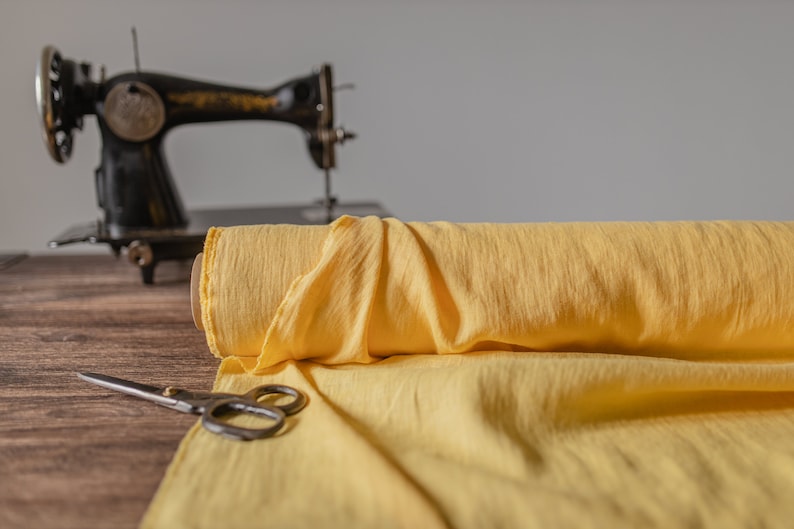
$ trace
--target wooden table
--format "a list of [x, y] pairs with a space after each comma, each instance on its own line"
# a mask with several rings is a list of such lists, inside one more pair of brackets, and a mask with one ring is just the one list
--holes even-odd
[[25, 258], [0, 270], [0, 528], [136, 528], [179, 443], [195, 418], [85, 383], [75, 376], [76, 371], [94, 371], [157, 385], [172, 384], [195, 389], [210, 389], [218, 363], [208, 350], [202, 333], [195, 329], [191, 317], [189, 294], [189, 263], [166, 262], [159, 265], [155, 285], [143, 286], [138, 268], [111, 256], [71, 256], [56, 255]]

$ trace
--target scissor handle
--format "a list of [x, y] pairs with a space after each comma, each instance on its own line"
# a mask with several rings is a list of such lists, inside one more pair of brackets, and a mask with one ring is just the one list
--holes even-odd
[[293, 397], [291, 401], [285, 404], [267, 404], [279, 409], [286, 415], [292, 415], [300, 411], [306, 404], [307, 400], [305, 395], [300, 391], [292, 387], [278, 384], [259, 385], [243, 395], [241, 398], [258, 402], [261, 397], [268, 395], [274, 395], [281, 394]]
[[[202, 424], [207, 430], [232, 439], [241, 440], [251, 440], [265, 438], [273, 436], [284, 426], [285, 416], [297, 413], [306, 405], [307, 400], [305, 395], [300, 391], [289, 386], [274, 384], [257, 386], [243, 395], [233, 395], [210, 402], [206, 407], [202, 415]], [[240, 413], [267, 417], [275, 421], [273, 425], [264, 428], [256, 429], [234, 426], [222, 418], [231, 413]], [[263, 404], [259, 402], [260, 398], [267, 395], [279, 395], [282, 394], [292, 397], [291, 401], [285, 404]]]
[[[231, 439], [240, 440], [252, 440], [270, 437], [274, 435], [284, 426], [285, 414], [279, 407], [260, 404], [245, 397], [232, 397], [227, 399], [221, 399], [211, 403], [207, 406], [202, 414], [202, 425], [209, 431]], [[237, 413], [268, 417], [274, 421], [273, 425], [263, 428], [254, 429], [235, 426], [221, 418], [231, 413]]]

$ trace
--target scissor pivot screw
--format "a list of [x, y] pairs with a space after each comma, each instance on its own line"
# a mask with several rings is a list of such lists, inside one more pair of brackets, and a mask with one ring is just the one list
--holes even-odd
[[167, 386], [162, 392], [162, 396], [170, 397], [175, 395], [180, 391], [176, 388], [171, 386]]

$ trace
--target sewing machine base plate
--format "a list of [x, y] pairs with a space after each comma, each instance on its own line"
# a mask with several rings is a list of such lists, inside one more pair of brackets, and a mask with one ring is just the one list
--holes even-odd
[[141, 268], [143, 282], [151, 285], [154, 281], [154, 269], [159, 261], [193, 259], [202, 249], [205, 236], [210, 227], [261, 224], [288, 224], [311, 225], [324, 224], [343, 215], [385, 217], [391, 215], [381, 206], [375, 202], [341, 204], [334, 206], [332, 218], [328, 218], [327, 209], [321, 205], [275, 206], [252, 208], [192, 210], [188, 212], [189, 222], [185, 228], [154, 229], [150, 228], [118, 230], [108, 228], [101, 220], [72, 226], [48, 243], [49, 247], [54, 248], [74, 243], [108, 244], [116, 255], [125, 247], [130, 261]]

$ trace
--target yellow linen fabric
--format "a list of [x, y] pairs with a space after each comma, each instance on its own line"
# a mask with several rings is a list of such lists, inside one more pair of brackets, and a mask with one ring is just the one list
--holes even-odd
[[142, 524], [144, 528], [365, 527], [407, 528], [788, 527], [794, 514], [794, 296], [794, 223], [737, 222], [502, 225], [405, 224], [395, 220], [342, 218], [330, 227], [269, 226], [213, 230], [207, 238], [202, 274], [202, 318], [211, 350], [222, 359], [214, 390], [240, 393], [262, 383], [287, 383], [309, 394], [309, 403], [276, 438], [246, 443], [230, 441], [194, 427], [183, 442]]
[[[202, 316], [210, 348], [218, 356], [259, 357], [255, 368], [260, 370], [288, 359], [312, 359], [327, 364], [368, 363], [385, 356], [408, 353], [459, 353], [481, 350], [598, 351], [658, 355], [690, 359], [787, 356], [794, 344], [794, 223], [730, 222], [514, 224], [403, 223], [394, 219], [343, 217], [329, 227], [240, 227], [210, 231], [205, 249], [202, 283]], [[325, 234], [324, 244], [316, 243]]]
[[229, 441], [195, 426], [182, 444], [144, 520], [143, 528], [307, 528], [428, 528], [519, 528], [523, 529], [652, 528], [788, 529], [794, 516], [794, 374], [793, 364], [730, 364], [602, 354], [497, 352], [454, 355], [398, 355], [370, 365], [326, 366], [308, 361], [280, 363], [259, 375], [247, 374], [236, 359], [223, 360], [215, 391], [241, 392], [261, 383], [287, 383], [308, 393], [308, 407], [289, 419], [287, 430], [275, 438], [244, 443]]

